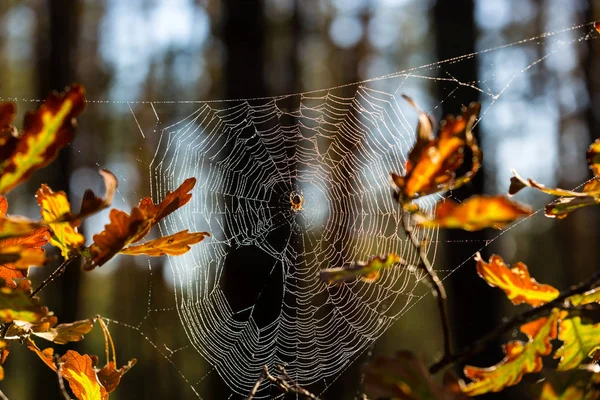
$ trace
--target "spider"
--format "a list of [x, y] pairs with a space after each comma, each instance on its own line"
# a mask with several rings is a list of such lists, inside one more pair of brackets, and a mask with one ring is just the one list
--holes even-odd
[[290, 196], [291, 210], [295, 212], [303, 210], [303, 208], [304, 198], [302, 194], [294, 191], [290, 192]]

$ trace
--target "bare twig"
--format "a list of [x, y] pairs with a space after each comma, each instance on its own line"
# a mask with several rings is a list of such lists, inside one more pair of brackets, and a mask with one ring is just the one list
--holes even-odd
[[56, 367], [56, 371], [58, 379], [59, 386], [62, 397], [66, 400], [71, 400], [69, 395], [64, 384], [64, 381], [62, 373], [62, 364], [59, 360], [59, 356], [55, 354], [54, 357], [54, 362]]
[[596, 271], [587, 281], [580, 283], [561, 293], [557, 298], [552, 301], [517, 315], [511, 318], [499, 326], [465, 349], [448, 357], [442, 359], [429, 367], [429, 371], [433, 374], [447, 366], [456, 363], [460, 363], [481, 352], [499, 336], [523, 324], [548, 313], [554, 308], [569, 309], [565, 302], [571, 295], [582, 294], [595, 287], [600, 283], [600, 271]]
[[32, 297], [39, 293], [43, 289], [57, 278], [63, 273], [64, 273], [67, 267], [76, 257], [72, 257], [64, 260], [36, 289], [31, 293], [30, 297]]
[[405, 232], [409, 238], [413, 246], [418, 253], [420, 258], [419, 264], [416, 266], [424, 270], [431, 284], [436, 300], [443, 332], [444, 348], [444, 355], [442, 360], [452, 359], [450, 330], [446, 303], [447, 297], [445, 289], [443, 284], [434, 270], [429, 260], [424, 247], [416, 236], [412, 226], [410, 224], [410, 219], [412, 214], [406, 213], [402, 220], [402, 225]]
[[280, 365], [276, 367], [281, 375], [275, 376], [270, 373], [267, 365], [265, 365], [261, 373], [250, 394], [247, 398], [247, 400], [253, 400], [255, 397], [261, 384], [266, 380], [270, 381], [282, 391], [286, 393], [292, 393], [300, 395], [307, 399], [314, 400], [321, 400], [309, 391], [303, 388], [290, 377], [283, 366]]
[[0, 400], [9, 400], [7, 396], [0, 390]]

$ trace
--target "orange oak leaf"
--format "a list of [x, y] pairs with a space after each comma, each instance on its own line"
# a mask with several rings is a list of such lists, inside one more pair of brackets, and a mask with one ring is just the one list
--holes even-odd
[[192, 196], [190, 192], [196, 184], [196, 178], [187, 178], [174, 192], [169, 192], [159, 204], [155, 205], [149, 197], [142, 199], [137, 207], [133, 208], [131, 214], [113, 208], [109, 215], [110, 223], [105, 226], [105, 230], [93, 236], [94, 241], [88, 248], [89, 255], [88, 260], [84, 268], [89, 270], [102, 265], [130, 244], [135, 243], [143, 239], [160, 220], [179, 208], [188, 203]]
[[75, 351], [69, 350], [56, 361], [54, 355], [54, 348], [48, 348], [41, 351], [32, 340], [28, 339], [28, 348], [39, 356], [41, 360], [53, 370], [57, 371], [58, 367], [60, 366], [62, 376], [69, 384], [71, 390], [76, 398], [82, 400], [104, 400], [108, 399], [108, 394], [106, 390], [102, 385], [94, 369], [94, 364], [92, 358], [86, 354], [82, 355]]
[[13, 152], [1, 165], [0, 188], [0, 193], [6, 193], [25, 180], [36, 170], [47, 166], [56, 156], [59, 150], [70, 142], [74, 135], [75, 117], [79, 115], [84, 108], [85, 104], [84, 87], [77, 85], [72, 85], [63, 94], [55, 93], [51, 94], [44, 103], [37, 111], [25, 114], [23, 131]]
[[77, 342], [83, 340], [84, 336], [91, 331], [94, 325], [95, 319], [89, 318], [90, 319], [81, 320], [70, 323], [64, 323], [56, 325], [56, 318], [49, 324], [41, 329], [38, 327], [33, 327], [31, 333], [34, 335], [57, 344], [65, 344], [71, 342]]
[[[416, 108], [419, 113], [419, 123], [417, 129], [417, 140], [415, 145], [409, 153], [404, 175], [391, 174], [391, 178], [396, 190], [397, 199], [403, 204], [422, 196], [457, 188], [471, 180], [479, 169], [482, 156], [476, 140], [472, 132], [472, 128], [480, 111], [479, 103], [473, 103], [462, 110], [462, 114], [458, 117], [448, 116], [441, 122], [437, 138], [433, 137], [431, 120], [422, 110], [418, 109], [410, 98], [403, 96], [407, 101]], [[471, 149], [472, 157], [472, 165], [469, 171], [458, 177], [456, 175], [457, 169], [463, 164], [465, 148]]]
[[475, 257], [477, 271], [480, 277], [484, 279], [490, 286], [499, 288], [503, 290], [514, 305], [526, 303], [532, 306], [537, 307], [555, 299], [561, 293], [557, 289], [550, 285], [538, 283], [535, 279], [530, 276], [527, 266], [523, 262], [518, 262], [511, 268], [505, 264], [502, 258], [496, 254], [492, 255], [488, 263], [484, 261], [478, 252]]
[[39, 266], [44, 265], [46, 261], [45, 252], [42, 247], [47, 244], [50, 236], [48, 228], [42, 227], [34, 230], [23, 236], [0, 239], [0, 280], [4, 280], [5, 284], [9, 287], [17, 287], [13, 279], [21, 279], [27, 277], [29, 266]]
[[498, 392], [507, 387], [516, 385], [520, 382], [524, 374], [540, 372], [543, 367], [542, 357], [550, 354], [552, 350], [551, 341], [557, 337], [557, 323], [560, 311], [555, 308], [550, 316], [541, 318], [522, 325], [520, 329], [528, 338], [528, 342], [512, 341], [502, 346], [506, 357], [496, 365], [486, 368], [482, 368], [471, 366], [465, 366], [464, 373], [472, 382], [463, 387], [463, 392], [471, 397], [491, 392]]
[[499, 229], [516, 220], [524, 216], [531, 215], [532, 211], [530, 208], [518, 203], [511, 201], [503, 196], [481, 196], [477, 195], [469, 198], [460, 204], [450, 199], [445, 199], [441, 201], [436, 205], [435, 213], [432, 219], [420, 214], [415, 215], [419, 226], [432, 227], [438, 227], [460, 229], [471, 231], [479, 230], [490, 227]]
[[64, 191], [54, 192], [51, 188], [44, 184], [36, 191], [36, 199], [39, 206], [42, 218], [49, 226], [52, 232], [50, 240], [51, 244], [60, 249], [62, 255], [65, 259], [70, 258], [71, 255], [85, 244], [85, 239], [83, 235], [79, 233], [75, 222], [52, 222], [58, 220], [63, 216], [71, 214], [71, 206]]
[[320, 279], [329, 284], [336, 284], [344, 282], [354, 281], [358, 278], [365, 282], [370, 283], [374, 282], [378, 280], [382, 271], [386, 269], [405, 264], [401, 257], [394, 253], [390, 253], [386, 257], [376, 256], [366, 262], [360, 261], [353, 264], [348, 267], [336, 267], [324, 269], [320, 271]]
[[191, 249], [191, 245], [198, 243], [206, 237], [211, 235], [207, 232], [201, 232], [189, 233], [188, 230], [184, 230], [175, 234], [153, 240], [137, 245], [129, 246], [123, 249], [119, 252], [120, 254], [135, 255], [140, 255], [145, 254], [151, 256], [176, 255], [180, 255], [184, 254]]

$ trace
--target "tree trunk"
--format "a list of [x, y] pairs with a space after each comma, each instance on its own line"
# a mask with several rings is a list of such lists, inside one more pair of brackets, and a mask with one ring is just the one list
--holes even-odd
[[[446, 264], [444, 268], [452, 269], [461, 268], [444, 282], [448, 286], [450, 318], [454, 349], [458, 350], [467, 346], [494, 328], [500, 321], [498, 305], [493, 302], [488, 285], [477, 275], [472, 257], [486, 240], [485, 232], [469, 232], [458, 230], [445, 230], [444, 234], [446, 243]], [[473, 11], [474, 7], [474, 0], [461, 0], [451, 1], [437, 0], [434, 10], [434, 24], [436, 32], [437, 60], [444, 60], [457, 56], [473, 53], [475, 49], [476, 33]], [[460, 86], [452, 96], [446, 97], [448, 89], [438, 95], [446, 100], [442, 103], [444, 114], [459, 114], [462, 106], [478, 100], [477, 92]], [[447, 72], [460, 81], [464, 82], [475, 81], [477, 77], [476, 58], [462, 60], [454, 64], [442, 64], [440, 74]], [[447, 194], [449, 198], [461, 201], [474, 194], [482, 193], [484, 188], [484, 172], [480, 171], [470, 184]], [[501, 358], [498, 350], [483, 353], [469, 361], [479, 365], [491, 365]]]
[[[62, 91], [76, 79], [77, 54], [79, 31], [80, 0], [48, 0], [38, 8], [37, 64], [38, 88], [38, 98], [45, 99], [53, 90]], [[81, 278], [81, 269], [75, 264], [70, 266], [65, 273], [49, 290], [56, 294], [55, 298], [49, 300], [56, 305], [57, 314], [61, 322], [72, 322], [78, 318], [78, 305], [80, 297], [79, 289]], [[44, 182], [49, 184], [54, 191], [62, 190], [69, 194], [69, 181], [71, 165], [70, 147], [60, 151], [58, 158], [43, 173]], [[51, 374], [45, 373], [41, 376], [49, 380], [37, 381], [34, 391], [36, 394], [35, 398], [56, 399], [61, 399], [59, 391], [50, 388], [57, 388], [56, 378]], [[60, 352], [66, 351], [68, 347]]]

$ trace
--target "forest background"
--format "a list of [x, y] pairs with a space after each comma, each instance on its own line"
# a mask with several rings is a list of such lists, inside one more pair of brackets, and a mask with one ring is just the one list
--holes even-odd
[[[144, 125], [154, 117], [137, 101], [202, 100], [270, 96], [336, 86], [474, 52], [600, 18], [600, 1], [470, 0], [280, 0], [258, 1], [145, 0], [129, 1], [64, 0], [10, 1], [0, 3], [0, 98], [17, 100], [20, 116], [50, 92], [77, 81], [86, 86], [89, 100], [109, 101], [89, 104], [80, 119], [75, 144], [61, 153], [58, 160], [8, 197], [14, 214], [38, 215], [32, 194], [42, 181], [56, 190], [65, 190], [76, 204], [99, 166], [112, 170], [123, 183], [114, 205], [125, 209], [149, 194], [148, 164], [156, 148], [156, 138], [142, 138], [132, 112]], [[583, 155], [589, 143], [600, 136], [600, 44], [592, 39], [520, 77], [476, 129], [486, 156], [483, 173], [470, 185], [454, 194], [460, 199], [475, 192], [493, 193], [506, 192], [512, 167], [551, 186], [573, 188], [589, 178]], [[171, 270], [159, 260], [153, 261], [151, 276], [146, 263], [120, 258], [90, 274], [73, 267], [43, 295], [44, 302], [66, 322], [99, 314], [123, 321], [142, 320], [147, 310], [148, 286], [152, 280], [154, 307], [172, 303]], [[484, 258], [496, 251], [509, 262], [523, 260], [537, 280], [562, 288], [586, 278], [600, 266], [600, 210], [590, 206], [561, 221], [533, 218], [485, 247]], [[469, 261], [446, 280], [454, 342], [460, 348], [485, 334], [516, 310], [476, 275], [474, 263]], [[139, 359], [111, 398], [194, 398], [192, 391], [171, 364], [136, 331], [117, 326], [110, 328], [123, 359]], [[440, 330], [431, 298], [406, 315], [379, 340], [372, 350], [376, 354], [400, 348], [421, 349], [430, 359], [439, 353]], [[59, 398], [55, 375], [24, 350], [22, 356], [11, 355], [2, 389], [12, 399]], [[480, 81], [509, 68], [507, 64], [523, 58], [532, 61], [544, 55], [544, 47], [535, 43], [514, 48], [510, 58], [490, 59], [483, 55], [454, 64], [452, 74], [461, 81]], [[443, 231], [436, 258], [437, 269], [453, 269], [465, 262], [497, 234]], [[360, 361], [335, 382], [323, 396], [328, 399], [347, 399], [356, 395]], [[443, 101], [438, 114], [457, 113], [463, 103], [491, 101], [474, 91], [460, 89]], [[186, 335], [174, 328], [180, 324], [176, 313], [167, 313], [158, 327], [164, 342], [187, 344]], [[470, 362], [488, 366], [501, 359], [500, 341]], [[100, 333], [72, 347], [78, 349], [103, 348]], [[542, 194], [521, 198], [538, 209], [548, 201]], [[105, 222], [102, 215], [89, 221], [88, 231], [98, 231]], [[189, 352], [180, 352], [173, 363], [189, 367]], [[217, 383], [205, 385], [216, 399], [223, 388]], [[441, 83], [428, 86], [434, 99]], [[41, 279], [50, 271], [40, 271], [31, 276]], [[509, 392], [499, 395], [514, 399], [519, 393]], [[110, 102], [130, 102], [130, 109]]]

